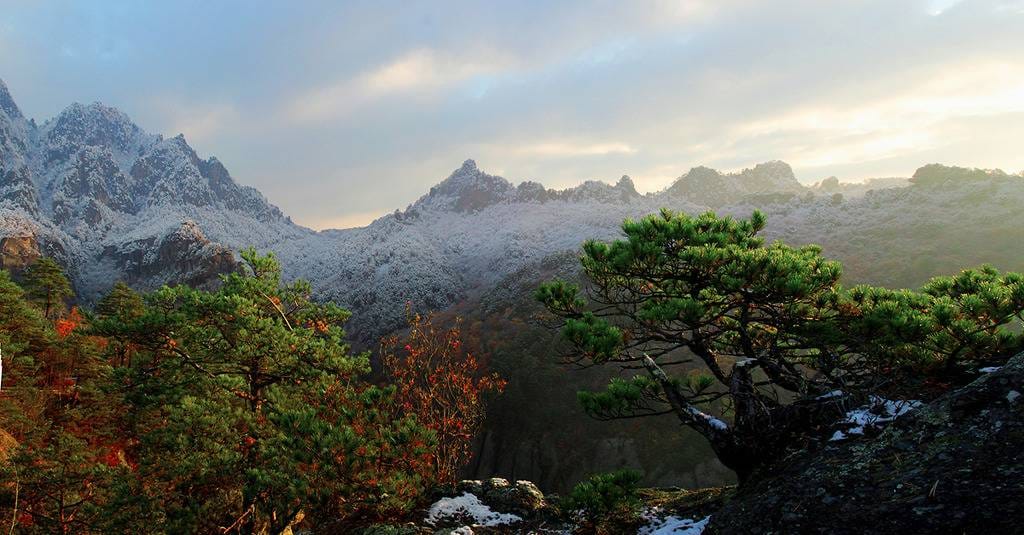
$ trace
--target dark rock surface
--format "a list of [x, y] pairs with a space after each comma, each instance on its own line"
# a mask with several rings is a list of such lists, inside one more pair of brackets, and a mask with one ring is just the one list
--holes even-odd
[[955, 533], [959, 534], [1020, 533], [1024, 524], [1024, 356], [1020, 354], [997, 371], [981, 375], [976, 381], [900, 418], [875, 438], [829, 443], [821, 452], [796, 454], [764, 479], [741, 490], [733, 500], [714, 514], [706, 534], [765, 533], [894, 534], [917, 533]]

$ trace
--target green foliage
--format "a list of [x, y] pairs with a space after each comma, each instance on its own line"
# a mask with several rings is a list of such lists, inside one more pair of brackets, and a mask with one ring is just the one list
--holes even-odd
[[128, 469], [117, 457], [119, 428], [114, 423], [114, 416], [121, 412], [121, 405], [103, 395], [98, 386], [109, 374], [110, 369], [102, 357], [101, 344], [74, 328], [75, 313], [56, 321], [58, 328], [44, 317], [41, 308], [46, 303], [29, 304], [24, 293], [10, 278], [7, 272], [0, 272], [0, 344], [3, 350], [3, 394], [0, 399], [0, 469], [0, 516], [14, 520], [19, 533], [84, 533], [110, 530], [104, 508], [111, 498], [114, 480]]
[[62, 268], [51, 257], [41, 257], [25, 269], [24, 276], [24, 285], [28, 295], [42, 306], [45, 316], [49, 318], [55, 313], [63, 310], [64, 299], [71, 296], [73, 292], [69, 281], [65, 275]]
[[588, 414], [599, 419], [606, 419], [614, 417], [627, 415], [642, 411], [650, 401], [658, 399], [658, 385], [648, 377], [638, 375], [629, 379], [613, 378], [604, 392], [592, 392], [582, 391], [577, 393], [577, 398], [581, 405]]
[[[645, 369], [648, 376], [613, 380], [604, 392], [579, 394], [579, 400], [590, 415], [607, 419], [675, 413], [682, 423], [704, 434], [724, 464], [744, 477], [840, 418], [843, 399], [822, 395], [839, 389], [850, 399], [881, 393], [927, 397], [921, 386], [943, 387], [966, 380], [981, 363], [993, 363], [1023, 349], [1024, 276], [985, 267], [931, 280], [920, 292], [860, 286], [847, 291], [840, 285], [841, 265], [824, 257], [818, 246], [791, 247], [780, 242], [766, 244], [757, 234], [765, 225], [765, 216], [757, 211], [747, 221], [705, 213], [695, 217], [664, 210], [659, 214], [622, 223], [623, 238], [609, 242], [587, 241], [580, 262], [590, 283], [585, 300], [579, 288], [558, 280], [541, 286], [536, 295], [557, 320], [569, 348], [567, 361], [587, 365], [612, 363], [633, 369]], [[673, 376], [667, 372], [687, 364], [690, 374]], [[710, 406], [722, 411], [721, 418], [704, 412]]]
[[97, 304], [95, 311], [99, 317], [116, 317], [128, 319], [135, 318], [141, 315], [144, 310], [144, 303], [141, 295], [131, 289], [128, 285], [121, 281], [117, 281], [109, 293], [104, 296]]
[[337, 518], [379, 508], [402, 509], [419, 493], [419, 482], [406, 476], [403, 470], [427, 444], [427, 434], [411, 420], [394, 420], [389, 410], [390, 392], [367, 384], [360, 377], [369, 371], [368, 354], [350, 355], [342, 326], [350, 313], [334, 305], [313, 303], [307, 282], [281, 283], [280, 269], [273, 256], [260, 256], [251, 250], [242, 253], [246, 272], [226, 275], [218, 291], [208, 292], [181, 286], [161, 289], [147, 296], [144, 309], [134, 312], [134, 299], [122, 289], [106, 302], [112, 306], [96, 321], [95, 332], [136, 348], [130, 364], [119, 372], [120, 392], [131, 411], [128, 430], [138, 441], [131, 454], [139, 463], [134, 483], [124, 489], [142, 497], [140, 518], [161, 518], [167, 530], [179, 532], [210, 531], [233, 525], [243, 531], [281, 531], [303, 513], [310, 517], [329, 514]]
[[628, 524], [639, 516], [641, 502], [638, 493], [638, 484], [642, 476], [639, 472], [631, 470], [622, 470], [614, 472], [595, 475], [575, 486], [562, 505], [562, 510], [581, 512], [586, 520], [599, 526], [611, 519]]
[[980, 366], [996, 363], [1024, 349], [1024, 333], [1022, 321], [1024, 306], [1024, 276], [1018, 273], [1002, 273], [990, 266], [983, 266], [977, 269], [969, 269], [953, 276], [932, 278], [919, 292], [859, 286], [848, 292], [844, 303], [852, 320], [848, 325], [848, 333], [861, 354], [876, 365], [871, 372], [892, 382], [898, 379], [913, 384], [912, 378], [933, 378], [943, 381], [961, 381]]

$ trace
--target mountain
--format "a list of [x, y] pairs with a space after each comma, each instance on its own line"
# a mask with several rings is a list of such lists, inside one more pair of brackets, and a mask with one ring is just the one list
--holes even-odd
[[217, 274], [234, 268], [234, 250], [248, 245], [267, 246], [275, 241], [312, 233], [295, 225], [255, 189], [237, 184], [217, 158], [201, 159], [181, 135], [168, 139], [145, 132], [120, 111], [100, 104], [73, 104], [40, 126], [24, 117], [4, 84], [0, 82], [0, 222], [3, 244], [21, 243], [20, 249], [53, 256], [66, 266], [82, 298], [92, 300], [119, 278], [145, 289], [179, 281], [200, 284], [215, 280]]
[[583, 240], [616, 238], [623, 219], [641, 217], [664, 208], [695, 214], [709, 209], [742, 218], [759, 208], [769, 216], [765, 238], [822, 245], [826, 255], [844, 262], [844, 281], [915, 287], [929, 277], [986, 262], [1003, 269], [1023, 271], [1024, 176], [1001, 172], [928, 165], [909, 179], [884, 179], [849, 185], [829, 178], [812, 187], [800, 185], [789, 165], [775, 160], [733, 174], [695, 166], [663, 191], [640, 194], [628, 176], [612, 184], [592, 180], [560, 191], [535, 182], [514, 183], [483, 171], [470, 159], [414, 203], [361, 228], [317, 232], [295, 224], [254, 189], [238, 184], [217, 158], [199, 156], [182, 136], [167, 138], [145, 132], [120, 111], [100, 104], [75, 104], [41, 125], [25, 117], [0, 81], [0, 267], [17, 271], [42, 254], [53, 256], [67, 268], [82, 302], [92, 303], [120, 279], [142, 290], [176, 282], [204, 286], [236, 267], [238, 249], [251, 246], [277, 254], [287, 277], [308, 278], [318, 299], [335, 301], [354, 312], [347, 331], [359, 347], [374, 348], [380, 337], [403, 327], [407, 305], [464, 317], [472, 346], [487, 364], [511, 380], [507, 392], [496, 400], [471, 475], [535, 480], [545, 489], [563, 491], [586, 474], [630, 466], [644, 470], [651, 485], [713, 486], [730, 477], [701, 442], [674, 432], [661, 434], [635, 422], [604, 423], [586, 419], [575, 400], [576, 390], [600, 387], [613, 371], [566, 372], [556, 359], [557, 336], [531, 321], [539, 309], [531, 295], [540, 281], [553, 277], [578, 278], [577, 252]]
[[705, 167], [696, 167], [680, 177], [665, 191], [669, 199], [685, 199], [695, 203], [711, 207], [718, 207], [737, 202], [748, 196], [760, 194], [795, 194], [804, 192], [806, 188], [797, 181], [791, 167], [783, 161], [770, 161], [736, 173], [724, 174], [716, 170]]

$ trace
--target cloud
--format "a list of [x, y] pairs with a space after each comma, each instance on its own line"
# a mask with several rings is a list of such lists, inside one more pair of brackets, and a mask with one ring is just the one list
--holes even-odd
[[335, 120], [371, 102], [393, 96], [424, 96], [480, 76], [497, 72], [501, 63], [497, 58], [462, 58], [428, 49], [417, 49], [408, 52], [395, 59], [349, 78], [344, 78], [328, 85], [307, 91], [292, 100], [285, 108], [285, 115], [299, 122], [315, 122]]
[[513, 151], [518, 154], [529, 156], [556, 157], [575, 157], [596, 156], [614, 154], [633, 154], [638, 151], [628, 144], [619, 142], [589, 143], [581, 143], [558, 141], [549, 142], [520, 146]]
[[171, 136], [183, 133], [191, 144], [201, 147], [223, 135], [239, 132], [243, 116], [232, 102], [220, 102], [208, 103], [184, 100], [171, 94], [159, 94], [146, 99], [147, 118], [162, 126], [163, 133]]
[[821, 167], [862, 163], [928, 151], [951, 141], [945, 133], [947, 127], [958, 120], [980, 116], [1006, 115], [1024, 112], [1024, 72], [1010, 63], [976, 61], [947, 64], [914, 85], [904, 87], [885, 98], [863, 102], [853, 106], [829, 106], [827, 102], [790, 111], [783, 115], [743, 124], [732, 130], [730, 135], [736, 139], [770, 137], [789, 139], [799, 137], [804, 143], [783, 156], [793, 165], [799, 167]]

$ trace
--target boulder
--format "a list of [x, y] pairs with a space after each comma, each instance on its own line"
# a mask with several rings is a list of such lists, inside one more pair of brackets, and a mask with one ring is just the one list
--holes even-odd
[[501, 478], [492, 478], [485, 480], [467, 480], [459, 482], [456, 487], [458, 493], [467, 492], [476, 495], [486, 506], [503, 513], [511, 513], [526, 517], [533, 516], [548, 506], [544, 495], [535, 484], [529, 481], [520, 480], [513, 483]]

